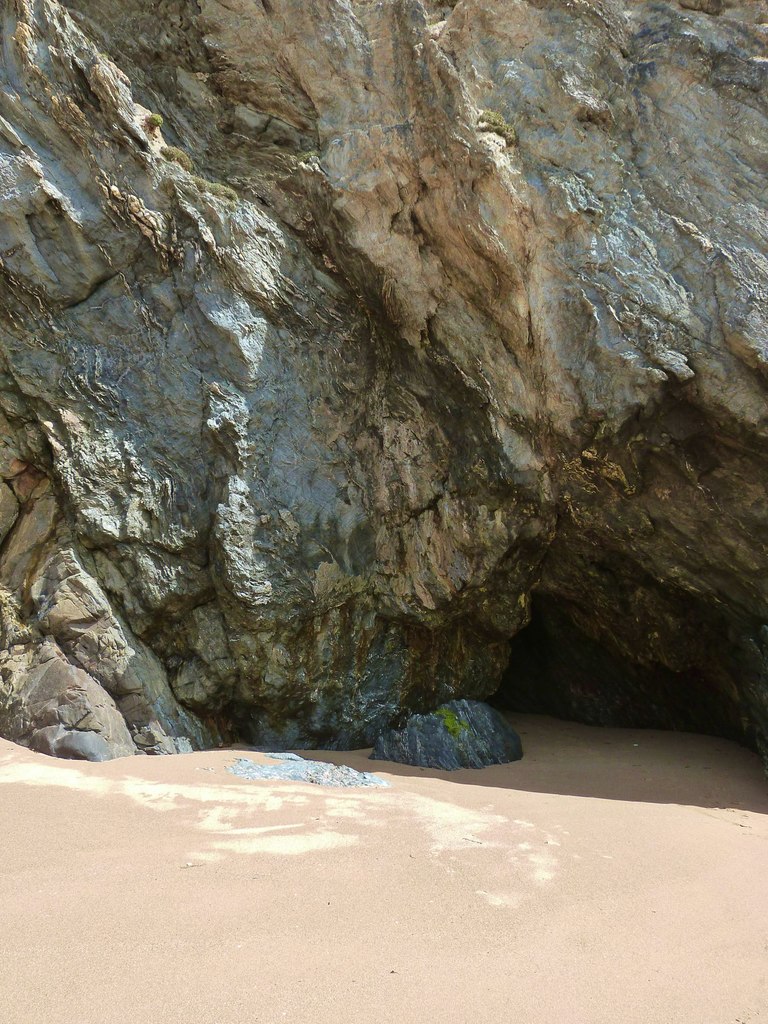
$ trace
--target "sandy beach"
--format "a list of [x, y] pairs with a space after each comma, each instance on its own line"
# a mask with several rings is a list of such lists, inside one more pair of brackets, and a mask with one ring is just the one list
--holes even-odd
[[757, 757], [727, 741], [682, 734], [588, 728], [534, 716], [515, 716], [527, 755], [517, 765], [448, 774], [368, 761], [366, 752], [309, 755], [375, 773], [392, 783], [388, 789], [326, 789], [302, 783], [244, 781], [225, 770], [242, 751], [223, 750], [166, 758], [135, 757], [101, 764], [55, 761], [0, 740], [0, 1020], [5, 1024], [211, 1024], [467, 1022], [540, 1024], [759, 1024], [768, 1020], [768, 787]]

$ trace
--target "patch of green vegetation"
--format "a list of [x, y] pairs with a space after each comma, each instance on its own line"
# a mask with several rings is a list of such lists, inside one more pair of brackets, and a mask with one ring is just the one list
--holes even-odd
[[145, 123], [149, 129], [154, 130], [161, 128], [162, 127], [164, 120], [161, 114], [154, 113], [147, 116]]
[[191, 172], [193, 168], [193, 161], [187, 153], [178, 147], [170, 146], [166, 146], [160, 151], [160, 155], [165, 159], [176, 163], [186, 171]]
[[442, 719], [445, 728], [453, 738], [458, 738], [464, 730], [469, 729], [469, 723], [465, 720], [460, 718], [450, 709], [446, 707], [441, 707], [434, 713]]
[[312, 149], [310, 150], [304, 151], [298, 154], [297, 158], [299, 163], [307, 163], [314, 159], [319, 158], [319, 151], [316, 149]]
[[504, 140], [507, 145], [514, 145], [517, 140], [517, 135], [514, 126], [510, 124], [497, 112], [489, 110], [482, 110], [478, 125], [479, 131], [489, 132], [495, 134]]
[[239, 198], [238, 193], [232, 188], [226, 185], [208, 180], [198, 176], [193, 176], [191, 180], [196, 187], [202, 191], [205, 191], [219, 198], [232, 202], [237, 202]]

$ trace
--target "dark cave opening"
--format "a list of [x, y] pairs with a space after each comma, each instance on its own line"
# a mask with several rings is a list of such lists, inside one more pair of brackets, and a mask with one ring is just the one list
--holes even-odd
[[534, 595], [531, 623], [510, 641], [510, 660], [501, 685], [491, 702], [504, 711], [542, 714], [591, 725], [684, 731], [725, 737], [754, 748], [754, 736], [746, 723], [733, 679], [721, 666], [693, 666], [684, 671], [673, 671], [663, 665], [631, 660], [607, 642], [589, 635], [575, 621], [566, 603], [544, 593]]

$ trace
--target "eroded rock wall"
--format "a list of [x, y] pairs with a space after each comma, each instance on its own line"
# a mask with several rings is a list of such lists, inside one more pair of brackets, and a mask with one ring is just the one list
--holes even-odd
[[[509, 659], [509, 641], [529, 623], [532, 592], [553, 603], [597, 646], [648, 669], [701, 676], [749, 740], [760, 743], [768, 731], [764, 622], [768, 622], [766, 462], [766, 4], [530, 0], [388, 1], [242, 0], [187, 2], [8, 0], [3, 4], [0, 109], [0, 350], [3, 357], [0, 518], [5, 651], [0, 694], [0, 730], [41, 749], [78, 740], [84, 757], [100, 736], [111, 752], [168, 750], [233, 737], [301, 746], [366, 744], [405, 710], [494, 693]], [[90, 709], [77, 726], [71, 705]]]

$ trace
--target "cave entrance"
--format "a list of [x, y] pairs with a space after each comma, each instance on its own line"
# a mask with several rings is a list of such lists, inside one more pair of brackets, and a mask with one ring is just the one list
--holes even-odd
[[567, 603], [547, 594], [536, 594], [533, 601], [531, 623], [510, 641], [510, 662], [493, 703], [505, 711], [546, 714], [563, 719], [600, 726], [678, 730], [722, 736], [753, 746], [753, 741], [745, 731], [740, 702], [732, 679], [722, 666], [694, 667], [678, 673], [662, 665], [631, 660], [614, 648], [606, 638], [589, 635], [574, 620]]

